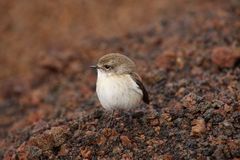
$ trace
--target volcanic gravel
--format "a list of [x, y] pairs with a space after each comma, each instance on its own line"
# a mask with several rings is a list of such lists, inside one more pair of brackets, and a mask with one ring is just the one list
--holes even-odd
[[[240, 4], [236, 1], [218, 3], [217, 1], [210, 2], [206, 1], [202, 4], [195, 1], [181, 10], [171, 10], [148, 28], [141, 31], [129, 33], [123, 36], [108, 38], [90, 39], [82, 49], [76, 52], [71, 50], [65, 49], [58, 51], [49, 51], [50, 53], [42, 56], [37, 63], [37, 67], [27, 79], [20, 77], [4, 83], [0, 93], [0, 159], [115, 159], [162, 159], [166, 160], [177, 159], [240, 159], [240, 153], [240, 8]], [[131, 111], [116, 111], [111, 122], [111, 113], [106, 112], [101, 106], [95, 94], [96, 73], [87, 67], [96, 62], [98, 58], [110, 51], [119, 52], [130, 56], [137, 64], [139, 72], [149, 93], [151, 102], [148, 106], [144, 104]]]

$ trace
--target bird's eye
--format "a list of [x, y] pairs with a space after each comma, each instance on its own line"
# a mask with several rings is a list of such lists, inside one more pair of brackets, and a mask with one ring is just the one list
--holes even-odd
[[109, 69], [112, 67], [109, 65], [104, 65], [104, 68], [108, 70]]

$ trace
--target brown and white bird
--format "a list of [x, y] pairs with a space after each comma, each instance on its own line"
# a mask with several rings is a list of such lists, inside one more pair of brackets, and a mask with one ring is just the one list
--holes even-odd
[[108, 110], [121, 109], [131, 109], [138, 106], [142, 101], [149, 104], [149, 97], [140, 77], [136, 72], [136, 65], [131, 59], [124, 55], [117, 53], [112, 53], [105, 55], [99, 59], [97, 65], [91, 67], [97, 69], [98, 77], [97, 75], [96, 91], [101, 104], [104, 108]]

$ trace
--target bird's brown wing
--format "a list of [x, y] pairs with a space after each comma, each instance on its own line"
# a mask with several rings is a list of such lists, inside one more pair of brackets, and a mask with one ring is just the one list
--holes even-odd
[[149, 98], [148, 93], [143, 84], [140, 77], [137, 73], [132, 73], [131, 76], [133, 80], [137, 83], [138, 87], [142, 90], [143, 96], [143, 98], [142, 98], [145, 103], [148, 104], [149, 104], [150, 100], [149, 102]]

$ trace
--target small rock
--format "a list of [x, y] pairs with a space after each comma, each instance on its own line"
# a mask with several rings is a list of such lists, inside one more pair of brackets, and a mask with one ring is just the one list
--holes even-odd
[[112, 136], [113, 131], [111, 130], [113, 129], [108, 128], [104, 128], [102, 132], [104, 133], [102, 134], [106, 137], [108, 137]]
[[44, 151], [52, 149], [53, 147], [57, 147], [64, 143], [66, 140], [68, 131], [68, 127], [66, 126], [62, 126], [58, 127], [53, 127], [49, 130], [45, 131], [45, 132], [34, 137], [31, 137], [29, 141], [28, 142], [29, 145], [36, 146]]
[[158, 135], [160, 133], [160, 129], [162, 129], [158, 126], [154, 128], [155, 131]]
[[192, 121], [192, 123], [193, 127], [192, 125], [191, 135], [196, 136], [197, 134], [197, 136], [205, 132], [206, 130], [205, 120], [202, 118], [198, 118], [200, 119], [196, 119]]
[[123, 154], [122, 156], [122, 160], [133, 160], [133, 154], [131, 153], [127, 153], [129, 154]]
[[138, 137], [142, 140], [145, 140], [145, 136], [146, 135], [142, 134]]
[[225, 104], [224, 107], [224, 111], [228, 113], [232, 111], [233, 107], [227, 104]]
[[31, 137], [29, 141], [28, 140], [28, 144], [32, 146], [36, 146], [44, 151], [49, 150], [54, 147], [54, 139], [53, 135], [48, 134], [44, 133], [39, 135], [38, 135], [34, 137]]
[[53, 136], [54, 138], [54, 146], [59, 146], [65, 142], [67, 137], [67, 135], [69, 130], [67, 126], [62, 126], [58, 127], [52, 127], [51, 130], [50, 129], [47, 133]]
[[87, 148], [84, 147], [80, 149], [80, 153], [83, 158], [90, 158], [92, 153], [92, 152], [89, 148], [85, 147]]
[[100, 136], [97, 141], [97, 144], [100, 145], [101, 145], [105, 144], [106, 140], [107, 139], [103, 136]]
[[219, 66], [220, 67], [233, 67], [238, 59], [240, 58], [240, 50], [238, 49], [234, 49], [226, 47], [218, 47], [214, 48], [212, 52], [211, 57], [212, 62]]
[[224, 122], [223, 120], [223, 125], [226, 127], [232, 127], [232, 124], [229, 122], [225, 120]]
[[185, 87], [181, 87], [181, 89], [180, 87], [176, 93], [176, 96], [180, 97], [184, 94], [185, 90]]
[[169, 122], [172, 120], [171, 115], [168, 113], [163, 113], [161, 116], [163, 119]]
[[69, 149], [66, 144], [63, 144], [60, 149], [59, 153], [57, 154], [60, 156], [65, 156], [69, 153]]
[[152, 126], [156, 126], [159, 125], [159, 120], [157, 119], [155, 119], [150, 122], [150, 123]]
[[182, 98], [181, 102], [182, 102], [185, 107], [191, 111], [193, 111], [197, 108], [196, 107], [198, 96], [194, 93], [190, 93], [188, 94]]
[[121, 141], [124, 146], [127, 146], [131, 145], [131, 141], [127, 136], [121, 135], [123, 136], [120, 136]]
[[114, 147], [112, 152], [116, 154], [116, 153], [120, 153], [121, 151], [120, 147], [116, 146], [117, 147]]

